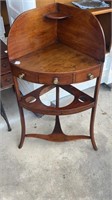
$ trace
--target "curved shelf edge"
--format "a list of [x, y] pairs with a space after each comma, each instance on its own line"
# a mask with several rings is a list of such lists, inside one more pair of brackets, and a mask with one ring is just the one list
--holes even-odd
[[65, 19], [71, 16], [67, 15], [66, 15], [62, 13], [59, 12], [55, 13], [57, 12], [53, 13], [49, 13], [43, 16], [45, 17], [45, 18], [57, 20]]

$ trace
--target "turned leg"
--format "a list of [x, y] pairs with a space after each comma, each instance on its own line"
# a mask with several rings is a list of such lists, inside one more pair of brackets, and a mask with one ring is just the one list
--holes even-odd
[[94, 94], [95, 104], [93, 108], [92, 109], [90, 123], [90, 134], [91, 140], [94, 150], [98, 150], [98, 149], [95, 142], [94, 133], [94, 127], [95, 117], [97, 104], [99, 91], [101, 79], [101, 75], [102, 73], [101, 71], [100, 77], [98, 77], [96, 81], [96, 85]]
[[25, 125], [25, 121], [23, 109], [20, 105], [21, 95], [18, 84], [17, 77], [14, 76], [13, 78], [15, 90], [18, 104], [20, 114], [21, 126], [21, 136], [20, 143], [18, 147], [18, 148], [22, 148], [24, 142], [25, 136], [25, 129], [26, 131]]

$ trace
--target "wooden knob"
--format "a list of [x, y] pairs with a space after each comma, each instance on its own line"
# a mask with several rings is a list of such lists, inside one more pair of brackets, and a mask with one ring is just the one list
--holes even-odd
[[25, 74], [23, 73], [19, 75], [19, 78], [22, 79], [24, 78]]
[[88, 75], [89, 80], [90, 80], [94, 79], [94, 75], [90, 73]]
[[54, 78], [53, 82], [56, 86], [59, 82], [59, 81], [57, 77], [55, 78]]

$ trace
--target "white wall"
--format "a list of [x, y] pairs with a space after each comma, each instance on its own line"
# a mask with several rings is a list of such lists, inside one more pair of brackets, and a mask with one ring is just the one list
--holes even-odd
[[10, 25], [11, 25], [18, 15], [25, 11], [36, 7], [36, 1], [34, 0], [6, 0], [6, 2], [8, 13]]

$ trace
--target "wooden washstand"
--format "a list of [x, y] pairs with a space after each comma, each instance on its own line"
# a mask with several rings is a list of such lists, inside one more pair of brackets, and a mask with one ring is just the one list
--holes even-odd
[[[97, 148], [94, 137], [94, 125], [96, 108], [104, 60], [105, 58], [105, 41], [102, 29], [98, 21], [90, 12], [66, 5], [58, 3], [54, 3], [44, 7], [31, 10], [23, 13], [17, 18], [11, 28], [8, 38], [8, 54], [11, 66], [15, 88], [17, 97], [21, 120], [22, 130], [19, 147], [20, 149], [23, 145], [25, 137], [32, 137], [39, 138], [51, 141], [60, 142], [81, 139], [90, 139], [95, 150], [97, 150]], [[91, 109], [90, 125], [90, 136], [82, 135], [65, 135], [62, 130], [59, 118], [60, 115], [65, 115], [77, 113], [87, 110], [87, 109]], [[25, 130], [25, 122], [23, 108], [24, 108], [37, 113], [56, 116], [55, 126], [53, 132], [48, 135], [32, 133], [28, 135]], [[82, 82], [96, 78], [96, 84], [94, 92], [94, 98], [88, 95], [72, 86], [71, 84]], [[41, 87], [31, 92], [24, 96], [21, 95], [18, 84], [17, 79], [18, 78], [35, 83], [45, 84]], [[42, 103], [40, 99], [41, 95], [51, 90], [52, 88], [56, 88], [56, 107], [47, 106]], [[59, 101], [60, 103], [59, 90], [61, 88], [65, 90], [74, 96], [74, 100], [68, 106], [60, 107]]]

